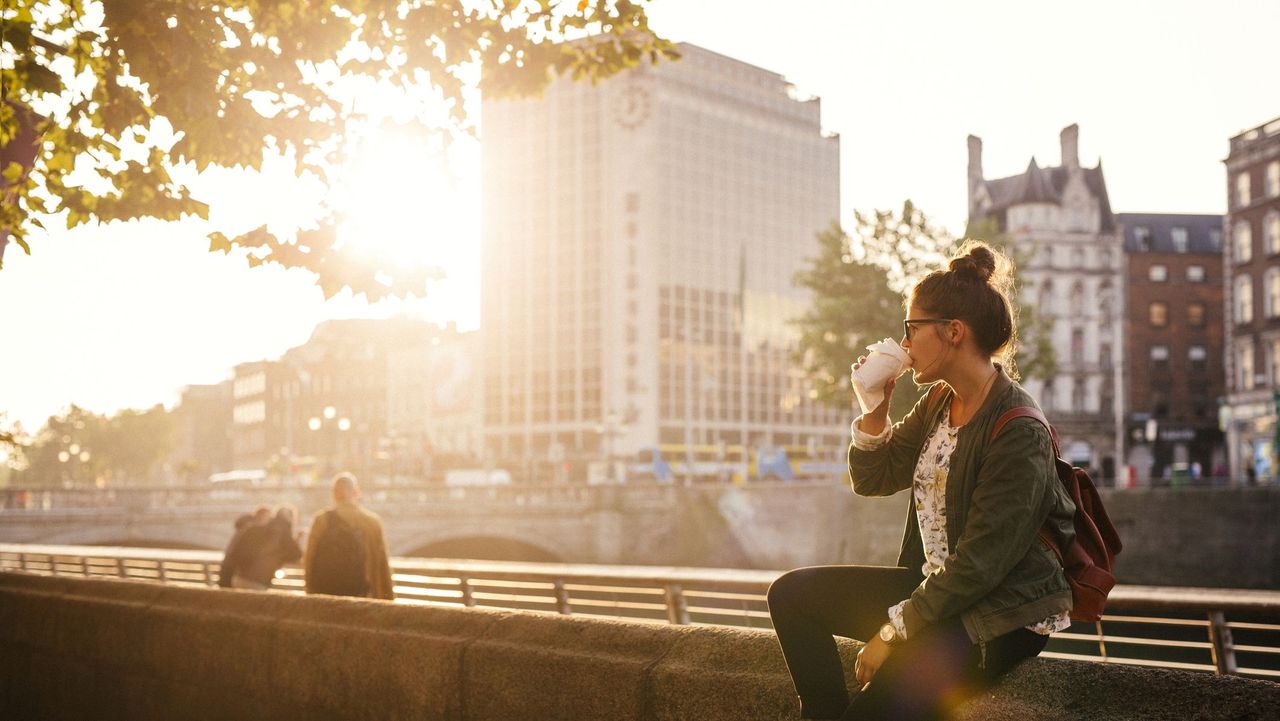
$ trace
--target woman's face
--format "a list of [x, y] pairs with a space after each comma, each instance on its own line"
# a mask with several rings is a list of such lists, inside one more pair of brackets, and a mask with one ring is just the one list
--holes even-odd
[[941, 378], [941, 372], [953, 349], [952, 344], [944, 337], [952, 320], [941, 318], [936, 314], [911, 304], [904, 322], [904, 335], [900, 345], [906, 350], [911, 361], [914, 381], [918, 386], [934, 382]]

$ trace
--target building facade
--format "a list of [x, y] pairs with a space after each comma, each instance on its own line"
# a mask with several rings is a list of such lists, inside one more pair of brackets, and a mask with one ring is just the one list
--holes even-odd
[[1128, 438], [1126, 460], [1138, 485], [1195, 476], [1205, 479], [1225, 473], [1226, 457], [1217, 411], [1224, 395], [1223, 347], [1222, 216], [1216, 215], [1161, 214], [1116, 214], [1123, 235], [1126, 270], [1125, 360], [1128, 373], [1125, 425]]
[[279, 360], [244, 363], [235, 367], [233, 382], [233, 450], [237, 470], [261, 469], [276, 477], [309, 483], [344, 469], [375, 478], [390, 476], [395, 469], [394, 443], [388, 428], [389, 357], [395, 352], [429, 345], [435, 326], [413, 319], [347, 319], [326, 321], [318, 325], [307, 342], [286, 352]]
[[1280, 117], [1266, 124], [1231, 138], [1227, 160], [1228, 206], [1224, 229], [1225, 246], [1223, 255], [1226, 328], [1227, 403], [1222, 415], [1226, 430], [1231, 473], [1237, 480], [1276, 478], [1277, 414], [1280, 409]]
[[186, 482], [204, 482], [211, 474], [232, 470], [234, 466], [232, 435], [231, 431], [233, 411], [231, 380], [217, 384], [188, 386], [184, 388], [178, 405], [173, 412], [175, 436], [175, 446], [168, 463], [173, 478]]
[[290, 432], [281, 421], [286, 406], [280, 393], [289, 378], [282, 364], [275, 361], [261, 360], [238, 364], [233, 370], [232, 387], [232, 419], [231, 424], [232, 458], [234, 470], [264, 470], [278, 461], [280, 454], [289, 452]]
[[782, 76], [693, 46], [681, 45], [682, 60], [641, 67], [600, 84], [556, 81], [540, 99], [483, 102], [484, 230], [482, 310], [486, 454], [543, 478], [583, 475], [583, 465], [604, 458], [617, 462], [661, 449], [693, 481], [702, 458], [737, 464], [736, 476], [749, 477], [761, 447], [805, 448], [808, 456], [838, 455], [847, 443], [847, 414], [817, 405], [790, 359], [796, 335], [787, 324], [808, 302], [790, 278], [816, 246], [814, 235], [838, 219], [838, 138], [821, 132], [818, 99], [798, 100]]
[[982, 166], [982, 140], [969, 136], [968, 198], [970, 223], [993, 222], [995, 229], [1011, 238], [1026, 261], [1018, 271], [1022, 303], [1035, 305], [1056, 351], [1056, 373], [1047, 379], [1025, 379], [1024, 386], [1036, 397], [1061, 436], [1063, 454], [1076, 465], [1093, 468], [1104, 479], [1116, 479], [1123, 454], [1122, 396], [1124, 369], [1120, 359], [1124, 311], [1121, 241], [1112, 213], [1100, 161], [1095, 168], [1081, 167], [1078, 151], [1078, 126], [1070, 125], [1061, 132], [1061, 166], [1041, 168], [1033, 157], [1023, 174], [997, 179], [985, 179]]
[[388, 358], [387, 398], [389, 447], [395, 476], [433, 477], [444, 469], [475, 467], [483, 464], [482, 421], [482, 394], [480, 364], [480, 334], [476, 332], [459, 333], [451, 324], [433, 332], [428, 342], [392, 350]]

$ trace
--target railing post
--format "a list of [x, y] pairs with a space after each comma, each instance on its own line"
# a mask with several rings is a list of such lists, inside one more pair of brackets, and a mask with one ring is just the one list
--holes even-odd
[[202, 566], [206, 583], [206, 585], [212, 587], [216, 585], [215, 581], [212, 575], [211, 568], [211, 564], [206, 562]]
[[1213, 611], [1208, 614], [1209, 622], [1209, 633], [1211, 644], [1213, 660], [1217, 674], [1237, 674], [1237, 668], [1231, 632], [1225, 620], [1224, 613], [1220, 611]]
[[157, 561], [156, 569], [158, 582], [162, 583], [167, 583], [165, 564], [165, 560], [161, 559]]
[[471, 587], [469, 583], [469, 578], [465, 575], [459, 575], [459, 583], [461, 594], [462, 604], [467, 607], [475, 607], [475, 601], [472, 595]]
[[1106, 644], [1101, 619], [1095, 622], [1096, 633], [1098, 641], [1100, 657], [1103, 662], [1106, 662], [1107, 658]]
[[81, 556], [80, 560], [81, 564], [82, 575], [86, 577], [90, 576], [90, 570], [88, 562], [88, 558], [85, 556]]
[[554, 582], [554, 589], [556, 600], [556, 604], [558, 612], [563, 615], [571, 615], [571, 610], [569, 596], [563, 579], [557, 578]]
[[28, 558], [26, 552], [19, 552], [19, 566], [20, 570], [25, 571], [29, 570]]
[[664, 588], [668, 620], [672, 625], [688, 625], [690, 621], [686, 602], [683, 594], [682, 587], [678, 584], [666, 584]]
[[57, 559], [56, 555], [48, 555], [48, 561], [49, 565], [50, 575], [54, 576], [58, 576], [59, 574]]
[[127, 577], [127, 569], [124, 563], [124, 559], [121, 557], [115, 557], [115, 563], [118, 577], [125, 578]]

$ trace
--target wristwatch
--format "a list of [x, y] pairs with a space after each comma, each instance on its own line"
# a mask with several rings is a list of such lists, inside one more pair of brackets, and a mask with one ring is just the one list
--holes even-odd
[[880, 628], [878, 633], [880, 640], [890, 646], [896, 645], [901, 639], [896, 630], [892, 622], [887, 622]]

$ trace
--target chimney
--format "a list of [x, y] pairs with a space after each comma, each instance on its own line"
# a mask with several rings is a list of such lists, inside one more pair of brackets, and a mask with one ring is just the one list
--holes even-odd
[[980, 138], [970, 134], [967, 139], [968, 143], [968, 176], [971, 181], [976, 180], [981, 180], [983, 177], [982, 164], [982, 142]]
[[982, 142], [980, 138], [974, 135], [969, 135], [967, 139], [968, 147], [968, 169], [967, 174], [968, 178], [967, 187], [969, 214], [972, 218], [977, 211], [976, 202], [977, 189], [984, 183], [982, 165]]
[[1079, 169], [1078, 136], [1079, 129], [1077, 124], [1072, 124], [1063, 129], [1060, 134], [1061, 152], [1061, 165], [1069, 170], [1074, 171]]

